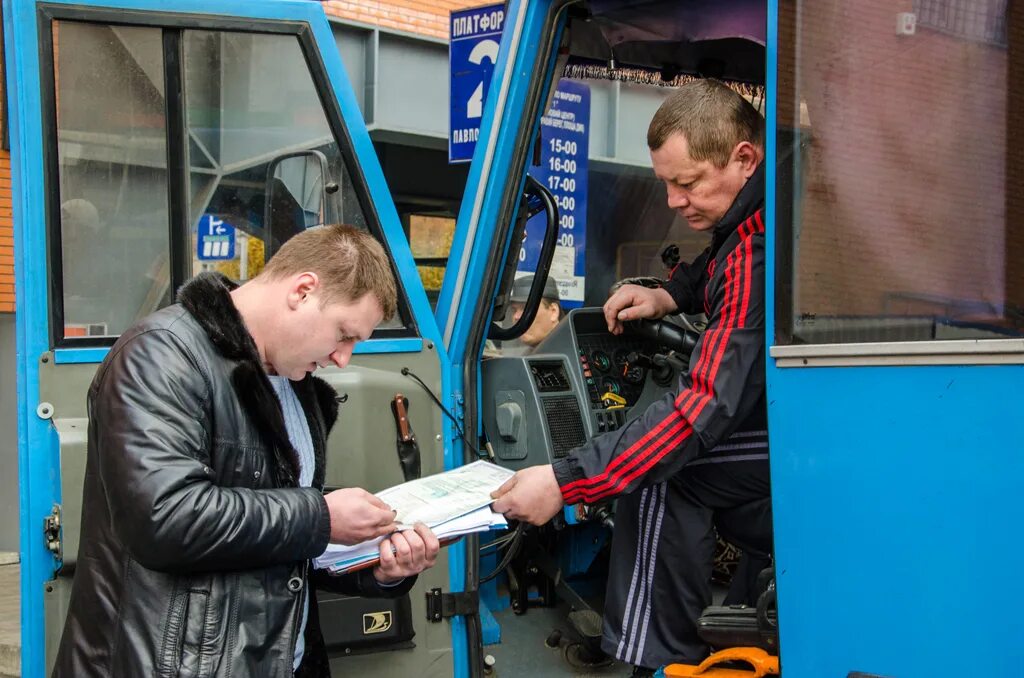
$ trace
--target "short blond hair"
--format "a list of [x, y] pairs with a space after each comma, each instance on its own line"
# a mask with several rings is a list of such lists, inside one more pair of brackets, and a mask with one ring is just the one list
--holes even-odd
[[647, 142], [650, 149], [656, 152], [673, 134], [680, 133], [686, 138], [691, 158], [696, 161], [708, 161], [720, 168], [726, 165], [736, 144], [746, 141], [763, 150], [764, 144], [764, 120], [751, 104], [739, 94], [721, 82], [713, 79], [702, 79], [688, 82], [677, 88], [661, 105], [652, 119], [648, 129]]
[[305, 272], [313, 272], [318, 276], [322, 289], [322, 305], [337, 301], [356, 302], [371, 293], [378, 302], [387, 321], [397, 312], [397, 287], [388, 255], [378, 240], [365, 231], [349, 225], [336, 224], [305, 230], [292, 237], [272, 256], [259, 276], [274, 280]]

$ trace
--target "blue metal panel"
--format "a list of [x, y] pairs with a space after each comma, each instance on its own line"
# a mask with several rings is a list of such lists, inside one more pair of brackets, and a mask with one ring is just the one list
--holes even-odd
[[[765, 198], [766, 226], [765, 240], [766, 262], [766, 334], [769, 347], [775, 334], [775, 324], [776, 240], [775, 236], [777, 147], [777, 98], [778, 54], [778, 0], [768, 0], [766, 47], [766, 85], [765, 90], [766, 106], [765, 111], [766, 135], [766, 194]], [[773, 362], [769, 359], [768, 369], [771, 370]]]
[[[362, 355], [393, 353], [414, 353], [423, 351], [423, 338], [404, 338], [402, 339], [393, 339], [371, 340], [358, 343], [352, 353]], [[58, 349], [54, 351], [54, 364], [68, 364], [99, 363], [103, 361], [109, 351], [109, 347], [92, 347], [90, 348], [72, 348]]]
[[76, 348], [58, 349], [54, 351], [54, 364], [72, 364], [101, 363], [109, 352], [110, 347], [92, 347], [88, 348]]
[[1024, 516], [1019, 487], [1024, 473], [1024, 417], [1020, 416], [1019, 384], [1024, 383], [1024, 366], [971, 367], [785, 368], [771, 373], [772, 475], [782, 655], [786, 676], [797, 678], [844, 675], [851, 670], [902, 677], [965, 676], [1018, 676], [1024, 673], [1024, 621], [1021, 616], [1024, 594], [1015, 579], [1024, 568], [1024, 546], [1018, 536]]
[[373, 340], [362, 342], [356, 345], [354, 351], [355, 354], [411, 353], [423, 351], [423, 340], [419, 338], [407, 338], [407, 339], [377, 340]]
[[[40, 528], [54, 503], [60, 502], [58, 445], [56, 435], [48, 423], [34, 416], [39, 394], [37, 360], [48, 348], [49, 311], [47, 298], [44, 179], [36, 3], [31, 0], [17, 0], [5, 4], [4, 19], [12, 157], [12, 186], [15, 229], [17, 316], [18, 405], [21, 530], [22, 670], [26, 676], [44, 674], [43, 604], [43, 581], [53, 577], [56, 562], [44, 545]], [[406, 289], [421, 336], [438, 348], [444, 394], [452, 393], [448, 359], [378, 161], [323, 11], [317, 3], [283, 0], [249, 0], [241, 3], [223, 0], [180, 0], [156, 2], [148, 0], [117, 0], [96, 5], [100, 7], [304, 22], [308, 23], [330, 79], [374, 203], [378, 211], [384, 235]], [[390, 352], [422, 350], [422, 339], [376, 342], [363, 346], [359, 352]], [[463, 620], [457, 618], [452, 625], [456, 667], [465, 672], [467, 652]], [[103, 349], [61, 351], [57, 362], [89, 362], [102, 358]], [[453, 588], [461, 588], [464, 546], [452, 547], [459, 566], [451, 568]], [[452, 467], [462, 456], [446, 446], [446, 467]], [[448, 441], [456, 437], [448, 421], [443, 424]], [[89, 4], [80, 0], [56, 0], [64, 4], [81, 6]], [[444, 395], [445, 405], [452, 409], [452, 396]]]
[[18, 425], [20, 520], [21, 632], [22, 637], [21, 668], [24, 676], [41, 676], [44, 672], [43, 604], [42, 600], [44, 581], [53, 577], [56, 563], [52, 554], [46, 549], [40, 527], [54, 504], [60, 501], [59, 479], [53, 471], [58, 465], [56, 437], [48, 425], [34, 414], [39, 400], [38, 358], [47, 348], [49, 322], [47, 300], [42, 132], [39, 111], [40, 80], [34, 2], [13, 2], [4, 4], [5, 53], [10, 134], [15, 251], [19, 258], [15, 266], [18, 405]]

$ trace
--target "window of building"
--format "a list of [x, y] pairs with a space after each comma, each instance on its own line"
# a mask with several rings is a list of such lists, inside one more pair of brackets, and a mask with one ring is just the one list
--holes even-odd
[[1007, 14], [1007, 0], [915, 0], [914, 9], [918, 26], [940, 31], [959, 38], [978, 41], [999, 46], [1006, 46], [1007, 42], [1006, 24]]
[[410, 246], [421, 279], [431, 305], [435, 306], [439, 295], [452, 244], [456, 220], [452, 216], [411, 213], [407, 215], [407, 228]]

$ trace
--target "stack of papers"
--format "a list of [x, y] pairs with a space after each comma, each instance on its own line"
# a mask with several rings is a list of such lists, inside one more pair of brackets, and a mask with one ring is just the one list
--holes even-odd
[[[380, 498], [396, 511], [396, 522], [401, 530], [411, 529], [417, 521], [426, 524], [440, 540], [449, 542], [463, 535], [508, 527], [504, 517], [490, 510], [491, 499], [490, 494], [513, 476], [515, 472], [484, 461], [479, 461], [447, 472], [408, 482], [377, 493]], [[379, 547], [383, 537], [352, 546], [328, 545], [326, 551], [313, 562], [315, 567], [328, 570], [333, 574], [341, 574], [365, 567], [379, 559]]]

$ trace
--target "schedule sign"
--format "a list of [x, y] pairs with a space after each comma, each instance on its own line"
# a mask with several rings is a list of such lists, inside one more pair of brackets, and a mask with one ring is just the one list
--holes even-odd
[[[584, 299], [587, 204], [590, 91], [586, 85], [563, 78], [555, 91], [550, 108], [541, 120], [542, 163], [529, 169], [529, 173], [551, 191], [559, 210], [559, 232], [550, 274], [557, 282], [563, 308], [581, 307]], [[542, 212], [527, 223], [527, 234], [520, 252], [517, 276], [535, 272], [546, 226], [546, 216]]]

